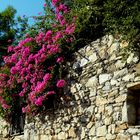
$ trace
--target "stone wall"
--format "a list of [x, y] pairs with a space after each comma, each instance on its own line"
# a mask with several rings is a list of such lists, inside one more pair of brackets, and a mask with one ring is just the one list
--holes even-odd
[[136, 90], [140, 89], [140, 70], [139, 59], [136, 54], [130, 53], [126, 60], [123, 60], [122, 53], [121, 49], [125, 48], [129, 44], [125, 41], [120, 41], [113, 38], [113, 36], [109, 35], [95, 41], [81, 49], [73, 55], [74, 61], [68, 63], [69, 73], [67, 76], [68, 83], [64, 93], [68, 95], [63, 100], [61, 105], [57, 107], [58, 109], [48, 114], [50, 115], [44, 115], [29, 119], [27, 118], [24, 132], [24, 136], [16, 137], [13, 139], [18, 140], [66, 140], [140, 140], [140, 126], [136, 124], [130, 125], [131, 118], [135, 117], [136, 113], [131, 113], [131, 109], [135, 109], [135, 104], [133, 106], [133, 102], [130, 105], [128, 102], [129, 90]]

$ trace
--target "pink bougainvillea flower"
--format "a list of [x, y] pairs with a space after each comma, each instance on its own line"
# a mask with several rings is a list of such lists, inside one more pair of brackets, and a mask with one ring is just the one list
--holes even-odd
[[62, 80], [58, 80], [56, 86], [59, 88], [64, 87], [66, 83], [65, 80], [61, 79]]
[[62, 57], [58, 57], [60, 58], [57, 58], [56, 62], [58, 63], [62, 63], [64, 60], [64, 58]]
[[41, 106], [44, 99], [44, 96], [42, 96], [38, 98], [35, 100], [35, 105], [40, 106]]
[[49, 79], [50, 81], [51, 76], [52, 75], [48, 73], [44, 75], [46, 76], [43, 77], [43, 79], [46, 83]]
[[3, 105], [2, 103], [2, 107], [5, 109], [9, 109], [10, 107], [10, 106], [4, 103]]
[[50, 91], [46, 94], [49, 95], [57, 94], [53, 91]]
[[52, 0], [52, 4], [55, 6], [59, 1], [60, 0]]

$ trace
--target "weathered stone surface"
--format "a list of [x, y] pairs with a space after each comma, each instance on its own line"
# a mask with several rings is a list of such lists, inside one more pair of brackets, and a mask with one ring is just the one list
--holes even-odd
[[114, 72], [114, 79], [117, 79], [127, 74], [128, 72], [127, 68], [125, 68], [119, 71]]
[[111, 74], [102, 74], [100, 75], [99, 76], [99, 83], [102, 84], [107, 81], [111, 79]]
[[119, 132], [122, 130], [127, 129], [128, 128], [128, 124], [126, 123], [122, 123], [124, 124], [119, 124], [121, 125], [117, 126], [115, 131], [118, 133]]
[[132, 140], [140, 140], [140, 136], [134, 135], [133, 137], [132, 135]]
[[112, 44], [108, 51], [109, 54], [113, 54], [111, 53], [118, 51], [119, 47], [119, 43], [117, 42], [116, 42]]
[[92, 77], [91, 77], [86, 84], [86, 87], [93, 88], [91, 87], [96, 87], [98, 83], [98, 80], [96, 76]]
[[130, 136], [128, 136], [123, 134], [119, 134], [116, 139], [117, 140], [130, 140]]
[[88, 130], [89, 129], [93, 126], [94, 122], [89, 122], [87, 125]]
[[134, 128], [130, 128], [129, 127], [128, 132], [133, 135], [139, 133], [140, 133], [140, 130], [137, 128], [136, 128], [132, 127]]
[[100, 96], [97, 96], [96, 101], [96, 105], [102, 105], [107, 104], [108, 101], [106, 101], [108, 100]]
[[116, 135], [111, 134], [107, 134], [106, 137], [107, 140], [115, 140], [116, 136]]
[[86, 133], [85, 135], [85, 130], [82, 126], [81, 136], [80, 134], [82, 140], [83, 138], [84, 140]]
[[115, 102], [122, 102], [126, 100], [127, 96], [128, 95], [124, 94], [119, 96], [115, 99]]
[[89, 136], [94, 136], [95, 134], [95, 126], [93, 126], [90, 130], [89, 132]]
[[45, 135], [40, 135], [40, 139], [43, 140], [47, 140], [48, 139], [49, 140], [49, 136]]
[[107, 130], [106, 126], [102, 126], [102, 127], [97, 128], [97, 136], [106, 136], [107, 132]]
[[89, 63], [88, 59], [84, 58], [83, 58], [80, 63], [80, 67], [82, 67]]
[[112, 122], [112, 117], [107, 117], [107, 119], [106, 117], [104, 121], [105, 125], [110, 125]]
[[58, 140], [66, 140], [68, 135], [66, 135], [68, 134], [64, 132], [60, 132], [58, 135]]
[[89, 56], [89, 60], [92, 62], [95, 62], [98, 58], [96, 53], [93, 53], [93, 54]]
[[140, 74], [140, 63], [138, 63], [135, 68], [137, 74]]
[[69, 129], [69, 137], [74, 138], [76, 137], [75, 129], [72, 127]]

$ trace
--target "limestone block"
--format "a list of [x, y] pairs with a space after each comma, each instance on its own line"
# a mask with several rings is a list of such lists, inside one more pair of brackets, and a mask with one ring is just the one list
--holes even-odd
[[134, 135], [132, 138], [132, 140], [140, 140], [140, 136]]
[[118, 79], [118, 78], [122, 77], [128, 73], [127, 67], [126, 69], [125, 67], [124, 69], [114, 72], [114, 79]]
[[93, 126], [90, 130], [89, 132], [89, 136], [94, 136], [95, 134], [95, 126]]
[[58, 140], [66, 140], [68, 136], [67, 133], [63, 132], [60, 132], [58, 135]]
[[116, 135], [111, 134], [107, 134], [106, 137], [107, 140], [115, 140], [116, 136]]
[[75, 129], [72, 127], [70, 128], [68, 133], [70, 138], [75, 138], [76, 136]]
[[107, 132], [107, 130], [106, 126], [102, 126], [102, 127], [97, 128], [97, 136], [106, 136]]
[[128, 74], [121, 79], [124, 80], [126, 82], [130, 81], [134, 81], [134, 77], [135, 77], [134, 73], [132, 74]]
[[97, 53], [93, 53], [93, 54], [89, 56], [89, 60], [92, 62], [95, 62], [98, 58], [96, 54]]
[[122, 102], [126, 100], [127, 96], [128, 95], [124, 94], [119, 96], [115, 99], [115, 102], [119, 103], [117, 102]]
[[83, 58], [82, 60], [81, 58], [80, 67], [82, 67], [89, 63], [89, 60], [85, 58]]
[[85, 131], [85, 130], [82, 126], [81, 135], [80, 133], [81, 138], [82, 139], [80, 140], [85, 139], [85, 134], [86, 136]]
[[87, 125], [88, 130], [89, 129], [93, 126], [94, 122], [89, 122]]
[[99, 77], [99, 83], [102, 84], [107, 81], [111, 79], [112, 78], [111, 74], [100, 74]]
[[121, 61], [123, 60], [119, 60], [115, 63], [116, 69], [122, 69], [125, 65], [127, 63], [123, 62]]
[[98, 82], [98, 80], [96, 76], [92, 77], [91, 77], [86, 84], [86, 87], [92, 88], [97, 86]]
[[119, 42], [116, 42], [112, 44], [108, 51], [109, 54], [113, 54], [111, 53], [118, 51], [120, 43], [119, 45]]
[[[122, 134], [119, 134], [116, 139], [117, 140], [131, 140], [130, 137], [130, 136]], [[135, 140], [136, 140], [136, 139], [135, 138]]]
[[127, 131], [132, 135], [139, 133], [140, 133], [140, 130], [137, 128], [129, 128]]
[[96, 100], [96, 104], [97, 106], [107, 104], [108, 102], [108, 100], [107, 99], [100, 96], [97, 96]]
[[50, 140], [48, 135], [40, 135], [40, 140]]

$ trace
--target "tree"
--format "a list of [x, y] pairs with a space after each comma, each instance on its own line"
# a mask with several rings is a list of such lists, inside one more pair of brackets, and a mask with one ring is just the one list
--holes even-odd
[[16, 11], [13, 7], [9, 6], [5, 9], [5, 10], [0, 13], [0, 61], [2, 61], [2, 55], [4, 55], [7, 51], [7, 49], [6, 49], [9, 44], [10, 46], [10, 42], [11, 44], [15, 36], [15, 31], [14, 27], [15, 23], [14, 16], [15, 18]]

